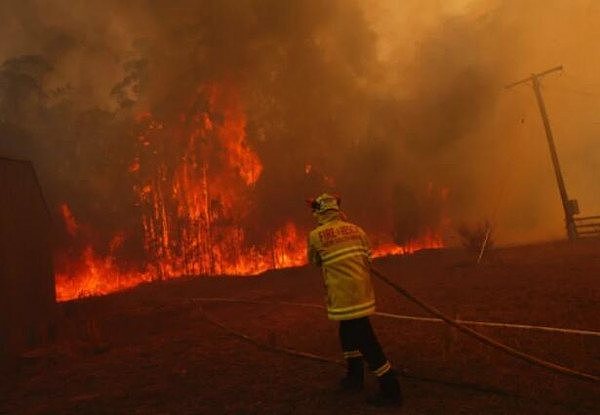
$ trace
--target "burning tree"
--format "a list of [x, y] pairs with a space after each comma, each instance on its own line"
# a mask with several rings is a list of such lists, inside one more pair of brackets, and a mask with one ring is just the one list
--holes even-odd
[[[128, 169], [133, 180], [146, 260], [140, 270], [128, 270], [119, 267], [115, 252], [124, 244], [124, 233], [120, 232], [113, 237], [104, 255], [98, 255], [90, 245], [78, 244], [85, 247], [62, 258], [61, 269], [57, 275], [59, 299], [105, 293], [128, 287], [144, 281], [173, 278], [186, 275], [251, 275], [268, 269], [302, 264], [305, 260], [304, 238], [291, 221], [273, 232], [266, 243], [258, 243], [247, 237], [248, 217], [254, 206], [254, 187], [261, 175], [263, 167], [258, 155], [251, 149], [246, 138], [246, 116], [235, 86], [231, 84], [214, 82], [198, 88], [188, 108], [175, 120], [163, 119], [148, 112], [138, 115], [136, 126], [136, 155]], [[62, 204], [61, 211], [67, 233], [76, 241], [90, 229], [79, 225], [68, 205]]]
[[[261, 162], [246, 140], [246, 117], [236, 90], [232, 85], [212, 83], [201, 87], [187, 112], [180, 115], [178, 122], [169, 124], [146, 113], [140, 117], [138, 139], [139, 154], [131, 168], [138, 182], [135, 187], [140, 203], [146, 252], [161, 278], [181, 275], [248, 274], [267, 268], [294, 264], [301, 260], [301, 256], [294, 252], [292, 261], [277, 261], [269, 247], [254, 246], [245, 239], [244, 220], [253, 206], [252, 191], [263, 170]], [[286, 250], [285, 242], [275, 237], [271, 247]], [[295, 238], [293, 231], [289, 236]]]

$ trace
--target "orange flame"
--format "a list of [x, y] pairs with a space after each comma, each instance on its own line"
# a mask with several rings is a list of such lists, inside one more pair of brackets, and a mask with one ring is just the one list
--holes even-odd
[[152, 280], [150, 272], [128, 271], [124, 270], [116, 264], [115, 257], [111, 254], [104, 256], [99, 256], [93, 251], [92, 247], [88, 246], [83, 251], [77, 262], [73, 263], [72, 269], [65, 271], [55, 273], [56, 289], [56, 295], [57, 301], [65, 301], [82, 297], [102, 295], [136, 286], [143, 282], [147, 282]]
[[[125, 240], [124, 234], [117, 234], [108, 242], [108, 255], [97, 255], [91, 246], [85, 246], [79, 254], [62, 253], [56, 257], [61, 265], [59, 271], [55, 273], [55, 283], [56, 297], [59, 302], [87, 296], [100, 295], [132, 287], [142, 282], [151, 280], [149, 272], [127, 271], [117, 265], [115, 253], [122, 245]], [[60, 205], [60, 212], [67, 232], [74, 241], [81, 238], [81, 228], [77, 222], [68, 204], [64, 203]]]
[[430, 249], [443, 248], [444, 246], [443, 240], [441, 236], [432, 232], [417, 240], [411, 241], [407, 244], [403, 246], [393, 243], [386, 243], [378, 245], [375, 249], [372, 250], [372, 256], [375, 258], [393, 255], [401, 255], [410, 254], [423, 249]]
[[75, 236], [78, 231], [79, 227], [69, 207], [66, 203], [62, 203], [60, 207], [61, 214], [63, 218], [67, 232], [72, 236]]
[[154, 159], [155, 150], [146, 151], [142, 148], [139, 158], [140, 168], [133, 172], [139, 181], [136, 189], [142, 211], [142, 220], [146, 253], [161, 278], [171, 278], [182, 275], [206, 275], [223, 274], [242, 275], [255, 274], [269, 268], [296, 265], [302, 262], [299, 252], [304, 256], [304, 248], [298, 249], [299, 244], [291, 244], [288, 239], [302, 240], [289, 225], [274, 233], [266, 246], [257, 246], [249, 242], [243, 225], [252, 205], [252, 188], [260, 177], [263, 167], [258, 157], [248, 144], [246, 138], [246, 118], [237, 93], [231, 86], [214, 84], [200, 88], [198, 100], [193, 106], [194, 111], [180, 116], [177, 124], [173, 125], [157, 120], [150, 113], [140, 117], [142, 128], [138, 138], [140, 143], [156, 149], [163, 149], [165, 140], [180, 143], [182, 150], [178, 162], [173, 166], [163, 159]]
[[[124, 269], [117, 260], [118, 252], [125, 239], [123, 234], [116, 234], [105, 249], [106, 255], [99, 254], [88, 244], [78, 254], [71, 254], [56, 274], [57, 300], [64, 301], [85, 296], [107, 294], [153, 280], [202, 275], [255, 275], [268, 269], [304, 265], [306, 261], [306, 232], [290, 221], [259, 242], [251, 241], [246, 225], [253, 206], [254, 187], [261, 176], [263, 168], [261, 161], [248, 143], [246, 135], [246, 115], [237, 92], [233, 86], [225, 84], [210, 84], [200, 88], [191, 109], [172, 122], [159, 119], [149, 112], [136, 116], [139, 129], [137, 136], [138, 154], [127, 169], [137, 183], [133, 189], [137, 197], [147, 263], [140, 269]], [[442, 247], [442, 239], [432, 234], [404, 247], [385, 243], [374, 250], [374, 256], [411, 253], [420, 248]], [[81, 239], [80, 227], [66, 202], [60, 208], [65, 226], [70, 236]], [[333, 187], [334, 178], [326, 176], [323, 180]], [[305, 172], [310, 173], [313, 167], [306, 163]]]

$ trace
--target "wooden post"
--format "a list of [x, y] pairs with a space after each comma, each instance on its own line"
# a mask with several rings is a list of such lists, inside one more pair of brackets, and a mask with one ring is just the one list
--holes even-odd
[[523, 83], [531, 81], [543, 122], [554, 170], [565, 216], [565, 223], [568, 237], [571, 241], [577, 238], [577, 231], [570, 202], [568, 197], [557, 154], [553, 136], [548, 116], [543, 98], [541, 92], [539, 79], [543, 76], [556, 71], [560, 71], [564, 68], [561, 65], [536, 74], [533, 74], [529, 77], [506, 86], [507, 89]]

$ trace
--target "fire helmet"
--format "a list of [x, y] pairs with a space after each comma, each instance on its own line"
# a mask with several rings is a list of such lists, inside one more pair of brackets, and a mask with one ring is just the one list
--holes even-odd
[[341, 200], [338, 196], [326, 193], [323, 194], [314, 199], [307, 200], [307, 202], [314, 213], [318, 214], [323, 213], [328, 210], [333, 210], [340, 211]]

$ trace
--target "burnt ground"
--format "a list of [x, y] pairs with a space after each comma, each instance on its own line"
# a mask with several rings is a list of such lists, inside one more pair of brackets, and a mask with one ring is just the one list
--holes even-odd
[[[324, 310], [286, 305], [208, 302], [200, 304], [193, 299], [215, 297], [322, 304], [324, 292], [318, 271], [307, 267], [269, 272], [259, 277], [183, 279], [145, 285], [126, 292], [60, 304], [60, 320], [57, 344], [23, 354], [2, 377], [0, 395], [0, 413], [15, 414], [369, 414], [373, 413], [438, 414], [600, 414], [600, 386], [562, 376], [506, 356], [441, 324], [373, 317], [373, 323], [386, 352], [397, 368], [409, 375], [401, 378], [406, 404], [400, 409], [371, 409], [364, 404], [365, 394], [376, 389], [372, 378], [364, 394], [352, 396], [336, 394], [334, 386], [344, 370], [340, 366], [279, 353], [239, 338], [206, 320], [205, 315], [270, 347], [287, 347], [339, 360], [336, 325], [326, 319]], [[422, 251], [412, 255], [378, 260], [376, 266], [404, 287], [446, 313], [458, 318], [593, 330], [600, 330], [600, 240], [506, 248], [494, 251], [478, 266], [459, 250]], [[600, 375], [600, 337], [500, 328], [478, 328], [482, 332], [519, 349], [578, 370]], [[378, 311], [419, 316], [427, 315], [377, 280]]]

